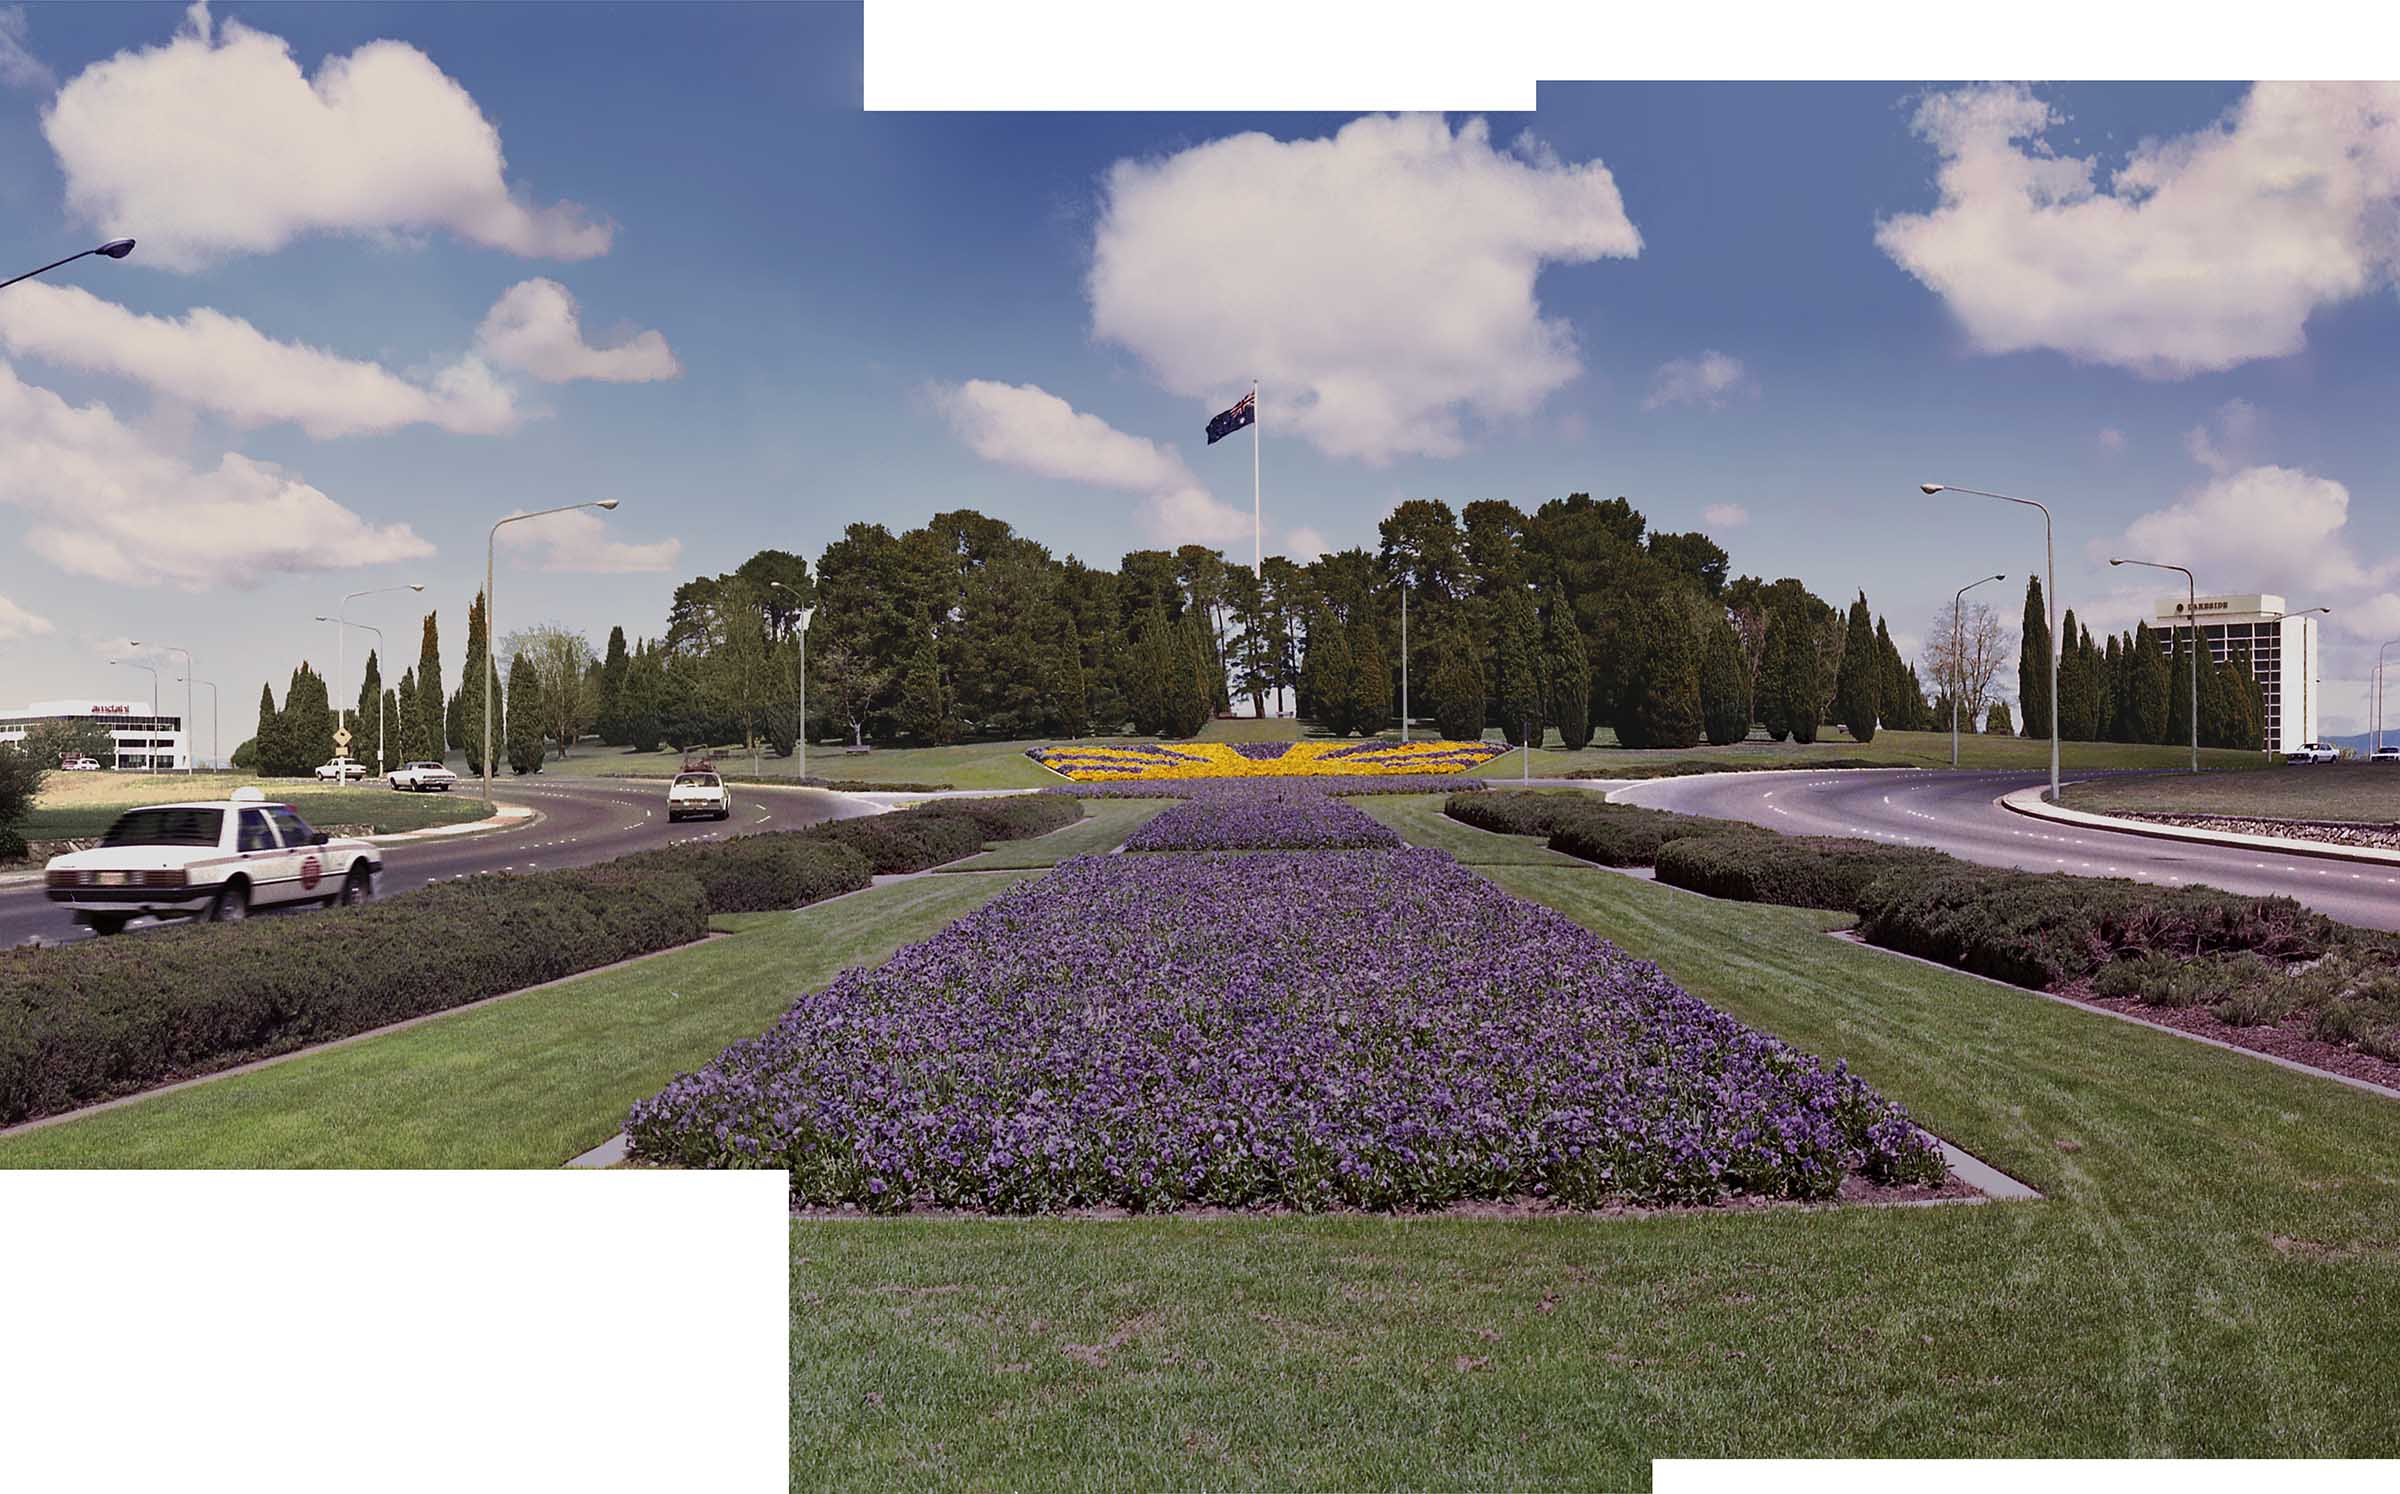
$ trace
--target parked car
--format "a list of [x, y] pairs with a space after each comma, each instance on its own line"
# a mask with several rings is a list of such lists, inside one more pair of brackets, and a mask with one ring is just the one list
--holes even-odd
[[2285, 753], [2286, 763], [2297, 764], [2336, 763], [2340, 757], [2339, 749], [2330, 743], [2315, 742], [2304, 744]]
[[716, 772], [687, 772], [678, 774], [670, 786], [668, 798], [668, 817], [671, 823], [687, 817], [705, 816], [721, 820], [729, 817], [731, 810], [730, 791]]
[[318, 766], [313, 772], [320, 781], [336, 781], [344, 783], [360, 781], [367, 775], [366, 765], [359, 761], [338, 757]]
[[47, 863], [45, 879], [48, 900], [65, 905], [76, 922], [104, 935], [118, 933], [131, 919], [145, 915], [237, 922], [255, 908], [315, 901], [326, 905], [363, 903], [371, 898], [383, 865], [378, 849], [364, 840], [332, 837], [309, 826], [289, 805], [267, 801], [257, 788], [241, 788], [228, 799], [151, 805], [120, 814], [96, 847], [55, 857]]
[[102, 766], [98, 760], [86, 754], [72, 753], [63, 756], [60, 763], [61, 771], [99, 771]]
[[2368, 761], [2372, 763], [2400, 763], [2400, 746], [2387, 746], [2374, 749], [2368, 756]]
[[435, 791], [448, 792], [457, 782], [457, 775], [442, 763], [434, 761], [412, 761], [404, 764], [387, 775], [387, 781], [391, 789], [416, 792]]

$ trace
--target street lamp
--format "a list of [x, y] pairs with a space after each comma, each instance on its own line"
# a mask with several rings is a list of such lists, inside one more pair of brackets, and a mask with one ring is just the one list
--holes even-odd
[[1, 282], [0, 289], [45, 273], [84, 257], [96, 255], [120, 261], [132, 252], [136, 241], [131, 238], [117, 238]]
[[[803, 781], [807, 778], [806, 763], [806, 679], [807, 635], [816, 607], [804, 606], [797, 611], [800, 648], [800, 673], [798, 699], [798, 727], [796, 738], [798, 777]], [[768, 585], [800, 595], [796, 589], [778, 580], [769, 579]], [[757, 766], [754, 754], [754, 772]]]
[[189, 748], [189, 739], [196, 734], [193, 724], [190, 675], [193, 668], [193, 660], [189, 650], [178, 646], [159, 643], [144, 643], [138, 640], [131, 640], [132, 646], [154, 648], [182, 654], [186, 665], [186, 710], [184, 714], [184, 726], [187, 737], [185, 772], [191, 772], [191, 754]]
[[212, 764], [223, 762], [220, 756], [221, 742], [218, 732], [218, 698], [217, 687], [214, 682], [192, 680], [187, 673], [186, 681], [188, 697], [188, 687], [194, 683], [211, 689], [212, 705], [211, 754]]
[[[109, 664], [145, 669], [153, 674], [153, 702], [152, 717], [154, 721], [158, 712], [157, 693], [158, 675], [155, 667], [132, 660], [110, 659]], [[155, 772], [155, 750], [153, 746], [145, 750], [145, 771]], [[144, 741], [155, 741], [153, 736]]]
[[2196, 582], [2190, 569], [2174, 564], [2112, 557], [2109, 564], [2113, 567], [2129, 564], [2180, 572], [2187, 577], [2187, 604], [2185, 622], [2192, 632], [2191, 683], [2191, 769], [2195, 774], [2199, 771], [2198, 705], [2199, 701], [2198, 657], [2203, 641], [2196, 615]]
[[[344, 626], [337, 630], [337, 676], [335, 684], [337, 717], [347, 735], [346, 710], [341, 693], [346, 684], [346, 608], [349, 601], [362, 597], [406, 590], [420, 594], [424, 589], [422, 584], [407, 583], [389, 586], [365, 589], [345, 595], [335, 617], [331, 619], [320, 617], [318, 621], [333, 621]], [[344, 770], [337, 773], [338, 784], [342, 787], [350, 786], [349, 774]], [[346, 760], [349, 756], [347, 743], [337, 746], [337, 758]], [[381, 743], [379, 730], [379, 767]], [[378, 632], [379, 648], [381, 636]]]
[[543, 510], [507, 516], [492, 525], [487, 538], [487, 574], [484, 601], [486, 612], [486, 674], [483, 711], [482, 791], [487, 810], [493, 807], [491, 784], [493, 703], [497, 692], [496, 654], [499, 636], [497, 628], [494, 565], [497, 530], [507, 524], [587, 508], [613, 510], [618, 507], [618, 500], [610, 499], [563, 505]]
[[[323, 623], [332, 623], [373, 633], [376, 639], [377, 655], [382, 664], [387, 667], [389, 662], [388, 646], [380, 629], [372, 625], [349, 621], [336, 617], [317, 616], [314, 620]], [[377, 767], [379, 771], [386, 770], [385, 754], [385, 724], [383, 704], [384, 691], [379, 689], [377, 696], [378, 730], [378, 746]]]
[[[2311, 720], [2308, 705], [2308, 690], [2313, 681], [2313, 669], [2307, 653], [2308, 632], [2304, 629], [2303, 640], [2301, 686], [2301, 715], [2304, 725]], [[2330, 614], [2332, 609], [2326, 605], [2310, 608], [2281, 611], [2267, 615], [2265, 621], [2271, 623], [2279, 622], [2291, 616], [2314, 614]], [[2278, 643], [2279, 667], [2280, 671], [2281, 643], [2279, 638]], [[2282, 735], [2279, 723], [2276, 735], [2279, 741]], [[2262, 754], [2268, 750], [2262, 742]], [[2308, 736], [2313, 738], [2313, 731]]]
[[1962, 630], [1963, 598], [1966, 593], [1982, 585], [2006, 580], [2005, 574], [1997, 574], [1960, 588], [1954, 596], [1953, 623], [1953, 650], [1951, 665], [1954, 673], [1951, 683], [1952, 766], [1956, 770], [1960, 765], [1959, 730], [1959, 698], [1962, 682], [1959, 673], [1963, 651]]
[[2059, 641], [2057, 637], [2057, 595], [2055, 581], [2055, 552], [2052, 516], [2046, 505], [2036, 501], [1992, 492], [1936, 483], [1922, 483], [1919, 489], [1928, 496], [1948, 491], [1990, 498], [2041, 510], [2045, 526], [2046, 566], [2045, 599], [2049, 638], [2050, 712], [2051, 720], [2050, 797], [2054, 803], [2060, 798], [2060, 741], [2058, 727], [2058, 679]]

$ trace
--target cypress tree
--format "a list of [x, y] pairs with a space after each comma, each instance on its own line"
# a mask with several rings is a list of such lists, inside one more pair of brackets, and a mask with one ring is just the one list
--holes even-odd
[[1353, 668], [1346, 631], [1327, 614], [1320, 611], [1311, 622], [1308, 631], [1308, 648], [1302, 664], [1303, 688], [1319, 726], [1336, 737], [1347, 736], [1356, 727], [1351, 682]]
[[305, 776], [333, 756], [334, 721], [325, 681], [304, 661], [294, 671], [279, 718], [279, 740], [283, 755], [280, 769], [268, 768], [271, 776]]
[[1393, 672], [1383, 647], [1378, 626], [1372, 618], [1362, 617], [1349, 627], [1351, 669], [1348, 684], [1353, 726], [1360, 736], [1371, 737], [1380, 733], [1395, 711]]
[[281, 720], [270, 684], [263, 683], [258, 710], [258, 720], [253, 739], [254, 747], [252, 765], [261, 776], [278, 776], [285, 757], [281, 739]]
[[1854, 740], [1863, 743], [1873, 740], [1879, 715], [1880, 678], [1883, 662], [1876, 646], [1867, 603], [1861, 590], [1849, 610], [1843, 655], [1836, 677], [1836, 711]]
[[1168, 700], [1170, 736], [1194, 738], [1204, 730], [1223, 688], [1215, 640], [1201, 611], [1188, 609], [1169, 639], [1174, 648], [1172, 687]]
[[920, 617], [918, 642], [907, 663], [901, 680], [901, 697], [897, 712], [899, 724], [921, 744], [946, 744], [956, 734], [951, 698], [942, 674], [935, 638], [929, 623]]
[[1544, 666], [1546, 690], [1545, 715], [1560, 731], [1563, 745], [1571, 751], [1588, 747], [1593, 735], [1590, 701], [1591, 666], [1579, 626], [1563, 592], [1554, 586], [1549, 593], [1549, 612], [1544, 649]]
[[2073, 610], [2069, 607], [2062, 620], [2058, 683], [2059, 693], [2059, 729], [2062, 740], [2087, 741], [2096, 738], [2096, 724], [2088, 718], [2085, 707], [2090, 697], [2085, 659], [2078, 645], [2078, 627]]
[[[1538, 743], [1548, 715], [1544, 699], [1543, 643], [1539, 619], [1529, 595], [1521, 587], [1511, 586], [1501, 599], [1497, 610], [1494, 643], [1496, 707], [1503, 736], [1511, 746], [1522, 745], [1530, 729]], [[1479, 713], [1475, 731], [1462, 739], [1481, 740], [1483, 724]], [[1445, 726], [1444, 735], [1453, 735]]]
[[2162, 743], [2187, 742], [2191, 736], [2194, 706], [2193, 677], [2195, 662], [2190, 642], [2190, 630], [2186, 629], [2175, 636], [2173, 653], [2168, 662], [2168, 696], [2165, 722], [2158, 740]]
[[1751, 706], [1746, 668], [1740, 640], [1721, 607], [1711, 605], [1702, 620], [1703, 638], [1699, 686], [1705, 738], [1711, 745], [1726, 745], [1747, 739], [1751, 722]]
[[371, 649], [362, 671], [358, 700], [351, 714], [350, 728], [354, 739], [347, 755], [369, 765], [373, 773], [379, 774], [389, 771], [380, 754], [389, 743], [389, 722], [379, 711], [384, 694], [377, 652]]
[[2158, 638], [2145, 622], [2137, 622], [2127, 660], [2129, 741], [2152, 744], [2164, 743], [2167, 739], [2171, 691], [2169, 660]]
[[601, 670], [595, 729], [602, 743], [623, 745], [625, 738], [623, 694], [630, 667], [630, 657], [623, 627], [612, 626]]
[[513, 660], [507, 675], [506, 696], [506, 761], [512, 772], [522, 775], [540, 770], [545, 756], [544, 716], [539, 679], [529, 658], [520, 652]]
[[[499, 713], [505, 701], [493, 700], [487, 713], [485, 693], [491, 675], [487, 633], [487, 611], [484, 598], [479, 591], [470, 608], [464, 672], [461, 685], [447, 713], [443, 711], [437, 677], [430, 691], [421, 672], [418, 686], [424, 703], [422, 721], [430, 737], [434, 720], [444, 720], [452, 742], [465, 752], [469, 775], [480, 776], [484, 771], [484, 749], [488, 719], [489, 737], [495, 755], [501, 752], [505, 736]], [[432, 758], [442, 753], [427, 753]]]
[[426, 728], [421, 739], [410, 745], [410, 751], [437, 761], [446, 755], [446, 744], [434, 723], [444, 722], [446, 697], [442, 688], [437, 613], [429, 611], [422, 622], [420, 656], [415, 672], [420, 698], [418, 716]]
[[[1477, 741], [1482, 739], [1486, 704], [1484, 680], [1470, 639], [1454, 628], [1437, 635], [1435, 666], [1428, 681], [1436, 727], [1443, 739]], [[1521, 727], [1518, 734], [1520, 742], [1525, 735]]]
[[2022, 716], [2020, 727], [2025, 734], [2048, 736], [2050, 727], [2050, 698], [2051, 638], [2040, 579], [2030, 576], [2024, 609], [2019, 670], [2019, 700]]
[[1789, 705], [1789, 654], [1797, 627], [1788, 608], [1772, 608], [1769, 614], [1766, 639], [1757, 676], [1753, 709], [1773, 740], [1780, 743], [1792, 734]]
[[1989, 709], [1985, 729], [1985, 734], [2006, 736], [2014, 734], [2015, 729], [2011, 721], [2010, 709], [2006, 702], [1993, 702]]
[[1639, 625], [1630, 628], [1618, 729], [1621, 745], [1643, 748], [1676, 748], [1696, 745], [1702, 738], [1704, 723], [1700, 705], [1698, 640], [1688, 599], [1677, 588], [1660, 588], [1635, 602]]

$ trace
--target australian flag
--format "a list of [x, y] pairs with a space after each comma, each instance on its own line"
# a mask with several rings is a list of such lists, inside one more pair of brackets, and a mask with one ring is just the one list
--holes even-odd
[[1256, 418], [1254, 392], [1245, 396], [1229, 409], [1212, 418], [1206, 428], [1206, 444], [1212, 444], [1242, 428], [1252, 425]]

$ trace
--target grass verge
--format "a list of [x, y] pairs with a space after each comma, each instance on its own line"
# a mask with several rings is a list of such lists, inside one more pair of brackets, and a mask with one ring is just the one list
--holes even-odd
[[[1348, 802], [1398, 832], [1409, 844], [1440, 849], [1466, 865], [1522, 865], [1576, 867], [1588, 865], [1574, 857], [1548, 849], [1540, 838], [1488, 831], [1451, 819], [1442, 812], [1448, 795], [1371, 795], [1352, 798]], [[1560, 789], [1548, 791], [1568, 795], [1587, 795], [1596, 802], [1601, 796], [1593, 790]]]
[[1838, 915], [1713, 901], [1594, 869], [1499, 865], [1487, 874], [1654, 959], [1695, 993], [1816, 1052], [1841, 1055], [1935, 1130], [2049, 1193], [2044, 1204], [1483, 1222], [1376, 1218], [796, 1223], [793, 1231], [792, 1470], [814, 1481], [1022, 1485], [1643, 1486], [1653, 1456], [1990, 1455], [2372, 1456], [2400, 1430], [2400, 1176], [2400, 1107], [2328, 1083], [1823, 937]]
[[1105, 853], [1120, 844], [1140, 826], [1175, 800], [1092, 799], [1083, 801], [1085, 819], [1063, 829], [1024, 841], [1001, 843], [979, 855], [937, 869], [943, 872], [1044, 869], [1075, 855]]
[[1018, 881], [1009, 877], [925, 877], [875, 888], [794, 912], [730, 915], [713, 923], [737, 934], [354, 1044], [0, 1139], [0, 1167], [553, 1167], [614, 1135], [630, 1106], [739, 1039], [764, 1031], [798, 993], [822, 986], [846, 966], [880, 961], [901, 945], [927, 936]]
[[378, 835], [477, 820], [486, 816], [481, 800], [465, 792], [421, 794], [395, 792], [377, 780], [345, 789], [318, 785], [314, 780], [275, 780], [230, 773], [183, 774], [53, 773], [45, 783], [40, 801], [17, 830], [29, 840], [87, 838], [101, 835], [123, 810], [141, 805], [224, 798], [239, 786], [258, 786], [270, 800], [288, 803], [305, 819], [317, 826], [371, 824]]
[[[1593, 745], [1573, 752], [1554, 745], [1533, 753], [1532, 776], [1652, 776], [1681, 764], [1804, 768], [1838, 758], [1896, 767], [1949, 767], [1950, 738], [1947, 732], [1879, 731], [1867, 745], [1853, 741], [1847, 734], [1831, 730], [1811, 745], [1757, 739], [1725, 746], [1671, 750], [1623, 749], [1606, 732], [1596, 736]], [[2084, 770], [2173, 769], [2189, 764], [2189, 747], [2065, 741], [2061, 747], [2062, 768]], [[1961, 735], [1960, 767], [1981, 770], [2047, 769], [2049, 739]], [[2260, 753], [2229, 749], [2204, 749], [2200, 757], [2205, 769], [2255, 770], [2267, 764]], [[1518, 753], [1512, 753], [1470, 770], [1476, 776], [1495, 779], [1517, 777], [1522, 770]]]
[[2065, 806], [2096, 813], [2153, 813], [2389, 825], [2400, 824], [2400, 766], [2353, 762], [2283, 767], [2275, 770], [2234, 774], [2210, 772], [2076, 783], [2064, 787]]

